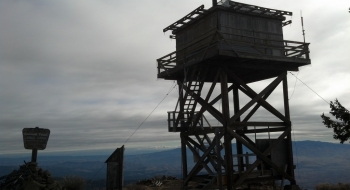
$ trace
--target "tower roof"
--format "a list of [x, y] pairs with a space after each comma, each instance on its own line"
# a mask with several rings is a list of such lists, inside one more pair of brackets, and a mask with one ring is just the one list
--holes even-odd
[[268, 8], [261, 7], [259, 6], [246, 4], [228, 0], [223, 3], [220, 3], [216, 6], [212, 7], [209, 9], [204, 9], [204, 5], [202, 5], [179, 20], [175, 22], [162, 30], [165, 32], [171, 29], [173, 34], [176, 34], [176, 32], [186, 27], [197, 20], [209, 14], [214, 11], [219, 9], [228, 11], [233, 12], [258, 16], [278, 19], [285, 20], [285, 16], [292, 16], [292, 12]]

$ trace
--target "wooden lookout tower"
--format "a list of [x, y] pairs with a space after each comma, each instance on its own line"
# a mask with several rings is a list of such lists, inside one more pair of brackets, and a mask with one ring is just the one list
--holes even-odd
[[[299, 67], [311, 64], [308, 47], [309, 43], [284, 40], [282, 28], [292, 22], [286, 20], [286, 16], [292, 16], [291, 12], [267, 8], [230, 1], [217, 2], [213, 0], [213, 7], [205, 10], [203, 5], [167, 27], [163, 31], [173, 31], [169, 38], [176, 39], [176, 51], [157, 59], [158, 77], [167, 80], [176, 80], [179, 87], [179, 97], [174, 111], [168, 111], [168, 132], [179, 132], [181, 137], [183, 184], [186, 189], [190, 181], [199, 180], [200, 184], [197, 188], [220, 188], [235, 189], [241, 186], [260, 181], [280, 181], [292, 187], [296, 187], [292, 149], [291, 124], [289, 109], [287, 78], [287, 71], [298, 71]], [[281, 103], [275, 106], [268, 102], [268, 98], [274, 91], [278, 91], [277, 96], [281, 96]], [[186, 149], [190, 150], [195, 157], [196, 163], [190, 168], [188, 162]], [[261, 109], [265, 112], [261, 115], [257, 115]], [[252, 89], [263, 86], [259, 91]]]

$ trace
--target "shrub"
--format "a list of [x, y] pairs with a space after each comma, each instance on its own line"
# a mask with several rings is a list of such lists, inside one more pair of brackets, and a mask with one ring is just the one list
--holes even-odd
[[81, 178], [83, 177], [74, 176], [70, 176], [68, 177], [64, 177], [61, 182], [60, 182], [63, 187], [67, 190], [83, 190], [85, 187], [85, 183], [86, 185], [85, 179]]
[[337, 185], [329, 184], [320, 184], [315, 187], [316, 189], [317, 190], [349, 190], [350, 188], [350, 184], [346, 184], [338, 183]]

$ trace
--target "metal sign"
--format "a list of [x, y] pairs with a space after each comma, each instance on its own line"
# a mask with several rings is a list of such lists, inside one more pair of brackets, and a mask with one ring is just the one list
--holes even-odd
[[37, 127], [35, 128], [25, 128], [22, 130], [23, 138], [24, 145], [25, 149], [30, 149], [43, 150], [45, 149], [49, 138], [50, 132], [50, 131], [51, 130], [47, 129]]

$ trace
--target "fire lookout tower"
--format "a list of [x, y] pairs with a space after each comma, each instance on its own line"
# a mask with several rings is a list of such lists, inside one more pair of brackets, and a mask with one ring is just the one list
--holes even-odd
[[[240, 186], [259, 181], [274, 181], [281, 180], [282, 185], [286, 180], [290, 187], [296, 187], [292, 149], [291, 126], [288, 97], [287, 71], [298, 71], [299, 67], [311, 64], [309, 56], [309, 43], [283, 40], [282, 27], [292, 22], [286, 20], [285, 16], [292, 16], [291, 12], [267, 8], [230, 1], [226, 1], [219, 3], [213, 0], [213, 7], [206, 10], [203, 5], [164, 29], [164, 32], [171, 30], [170, 38], [176, 39], [176, 51], [157, 59], [158, 77], [167, 80], [176, 80], [179, 87], [179, 97], [174, 111], [168, 112], [168, 132], [179, 132], [181, 138], [183, 183], [185, 189], [191, 181], [200, 181], [198, 188], [220, 188], [235, 189]], [[277, 107], [272, 106], [266, 99], [278, 88], [282, 88], [279, 94], [282, 103]], [[192, 168], [188, 168], [187, 148], [192, 152], [196, 162]], [[259, 92], [254, 91], [249, 85], [257, 87], [266, 86]], [[261, 109], [272, 116], [266, 117], [258, 114]], [[243, 95], [248, 100], [243, 104]], [[256, 116], [259, 120], [253, 120]]]

